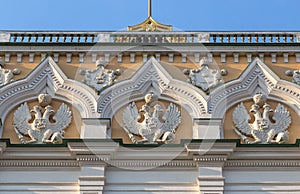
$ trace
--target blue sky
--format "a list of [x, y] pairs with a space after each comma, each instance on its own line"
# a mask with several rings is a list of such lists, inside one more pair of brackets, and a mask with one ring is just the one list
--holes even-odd
[[[205, 30], [216, 31], [227, 30], [231, 31], [240, 30], [259, 30], [300, 31], [300, 0], [153, 0], [153, 17], [161, 23], [170, 24], [176, 29], [184, 31], [189, 31], [194, 30], [198, 31]], [[127, 26], [136, 24], [141, 22], [147, 18], [147, 0], [47, 0], [1, 0], [0, 25], [0, 30], [106, 30], [110, 31], [125, 30]]]

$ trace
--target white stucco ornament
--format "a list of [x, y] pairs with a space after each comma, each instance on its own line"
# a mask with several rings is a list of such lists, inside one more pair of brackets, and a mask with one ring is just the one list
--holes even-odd
[[207, 58], [203, 58], [200, 62], [200, 66], [202, 66], [198, 69], [186, 70], [183, 72], [189, 76], [189, 82], [194, 85], [198, 87], [204, 91], [205, 92], [209, 92], [209, 90], [217, 86], [222, 83], [223, 83], [222, 77], [220, 71], [216, 69], [211, 69], [208, 67], [209, 65]]
[[[39, 104], [34, 106], [30, 111], [28, 105], [26, 102], [20, 106], [14, 114], [14, 123], [13, 125], [18, 137], [23, 144], [61, 144], [64, 136], [64, 129], [68, 127], [71, 122], [71, 113], [70, 109], [66, 104], [62, 103], [56, 113], [51, 105], [52, 99], [50, 95], [46, 93], [42, 93], [38, 97]], [[23, 136], [28, 136], [31, 140], [26, 140], [28, 139]], [[32, 123], [29, 122], [33, 119]]]
[[292, 77], [293, 75], [293, 82], [299, 85], [300, 85], [300, 70], [294, 70], [293, 73]]
[[[234, 131], [248, 144], [283, 144], [288, 142], [289, 136], [287, 129], [291, 123], [290, 113], [287, 108], [280, 104], [279, 103], [274, 111], [272, 110], [270, 105], [266, 103], [266, 96], [261, 93], [257, 93], [253, 98], [254, 103], [249, 112], [253, 114], [255, 119], [253, 123], [249, 123], [251, 118], [246, 109], [243, 103], [239, 104], [235, 109], [233, 113], [233, 121], [236, 127], [237, 128], [233, 127]], [[273, 114], [272, 121], [270, 118], [270, 112], [275, 112]], [[255, 140], [249, 140], [249, 138], [253, 138]]]
[[14, 71], [7, 69], [4, 68], [4, 63], [0, 57], [0, 86], [6, 85], [7, 84], [13, 81], [14, 74], [15, 76], [16, 74], [14, 72]]
[[[130, 138], [133, 143], [140, 144], [166, 144], [174, 142], [175, 138], [175, 131], [181, 121], [181, 114], [177, 107], [172, 103], [168, 107], [166, 111], [157, 103], [155, 103], [153, 99], [155, 94], [150, 93], [145, 96], [145, 103], [139, 111], [134, 101], [129, 105], [128, 105], [123, 113], [123, 128]], [[137, 139], [134, 135], [142, 137], [142, 139]], [[160, 116], [162, 112], [165, 112], [161, 118]], [[143, 116], [143, 120], [141, 123], [140, 120]], [[142, 113], [142, 116], [139, 114]]]
[[96, 64], [97, 68], [96, 69], [88, 70], [81, 70], [80, 74], [84, 75], [84, 79], [83, 82], [91, 87], [97, 91], [98, 93], [103, 89], [111, 85], [116, 82], [116, 77], [120, 75], [121, 74], [121, 70], [119, 70], [119, 69], [115, 71], [110, 69], [105, 69], [106, 65], [107, 65], [105, 61], [101, 60], [97, 60]]

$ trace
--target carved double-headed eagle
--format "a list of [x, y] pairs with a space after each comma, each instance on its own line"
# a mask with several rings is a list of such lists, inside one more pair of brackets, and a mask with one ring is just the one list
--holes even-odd
[[[26, 102], [20, 106], [14, 114], [14, 122], [13, 126], [20, 140], [24, 144], [44, 144], [42, 143], [58, 144], [62, 143], [62, 141], [64, 134], [64, 129], [68, 127], [71, 122], [71, 112], [69, 108], [66, 104], [62, 103], [57, 112], [56, 113], [51, 105], [51, 96], [46, 93], [40, 94], [38, 98], [39, 104], [34, 106], [30, 111], [28, 105]], [[31, 140], [26, 140], [25, 136], [29, 136]], [[33, 119], [33, 122], [29, 122]], [[32, 119], [32, 115], [34, 116]]]
[[[160, 119], [160, 113], [164, 111], [160, 104], [153, 104], [153, 99], [154, 95], [151, 93], [145, 96], [145, 103], [139, 111], [138, 110], [136, 105], [133, 101], [130, 105], [128, 105], [123, 113], [123, 128], [130, 138], [132, 142], [137, 144], [141, 143], [152, 144], [161, 143], [166, 144], [174, 142], [175, 138], [175, 131], [181, 121], [180, 111], [178, 109], [172, 102], [167, 109], [163, 116]], [[142, 118], [140, 114], [141, 112], [145, 119], [141, 122], [138, 121]], [[134, 135], [140, 136], [143, 139], [136, 139]]]
[[[254, 115], [255, 120], [252, 124], [248, 122], [252, 119], [251, 118], [246, 109], [243, 103], [239, 104], [235, 109], [233, 113], [233, 121], [236, 127], [234, 130], [246, 143], [251, 144], [271, 144], [273, 143], [278, 144], [282, 144], [287, 142], [289, 138], [288, 132], [287, 130], [291, 122], [290, 112], [287, 110], [288, 109], [279, 103], [274, 111], [272, 110], [270, 105], [266, 103], [266, 96], [258, 92], [253, 98], [254, 103], [251, 108], [250, 112]], [[273, 122], [270, 118], [270, 113], [273, 112]], [[253, 138], [253, 141], [249, 140], [248, 137]]]

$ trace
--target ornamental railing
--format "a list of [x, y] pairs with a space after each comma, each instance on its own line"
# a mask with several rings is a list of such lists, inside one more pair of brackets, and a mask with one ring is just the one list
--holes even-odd
[[147, 43], [151, 44], [164, 43], [170, 43], [174, 44], [179, 43], [300, 43], [300, 32], [126, 32], [128, 31], [120, 32], [76, 32], [54, 31], [0, 31], [0, 42], [19, 43]]

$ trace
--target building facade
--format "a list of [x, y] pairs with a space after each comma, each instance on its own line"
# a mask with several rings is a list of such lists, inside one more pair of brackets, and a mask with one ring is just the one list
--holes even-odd
[[4, 31], [0, 31], [0, 131], [1, 137], [0, 148], [0, 193], [29, 194], [46, 194], [59, 193], [63, 194], [164, 193], [184, 193], [221, 194], [300, 193], [300, 151], [299, 147], [300, 81], [300, 32], [182, 32], [172, 31], [172, 26], [160, 24], [152, 18], [150, 9], [148, 19], [139, 25], [129, 27], [128, 31], [114, 32]]

